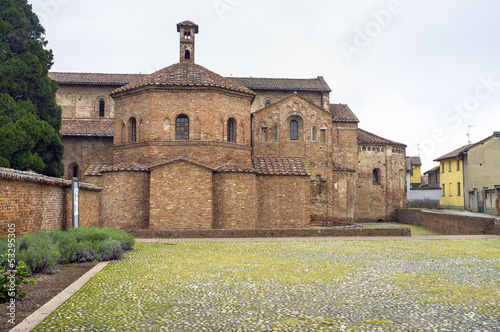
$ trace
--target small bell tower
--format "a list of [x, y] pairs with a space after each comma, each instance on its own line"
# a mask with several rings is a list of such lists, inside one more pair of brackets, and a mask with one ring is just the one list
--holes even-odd
[[199, 31], [198, 25], [190, 21], [185, 21], [177, 24], [177, 30], [180, 34], [180, 63], [194, 63], [195, 47], [195, 36]]

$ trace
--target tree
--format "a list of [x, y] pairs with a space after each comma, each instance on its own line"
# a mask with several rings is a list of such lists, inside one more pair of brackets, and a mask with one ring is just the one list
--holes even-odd
[[63, 176], [64, 168], [61, 162], [64, 150], [60, 133], [62, 112], [56, 101], [55, 97], [58, 87], [56, 83], [48, 77], [48, 73], [53, 63], [53, 55], [51, 50], [45, 49], [47, 42], [44, 37], [45, 32], [31, 6], [24, 0], [0, 0], [0, 167], [7, 167], [23, 170], [31, 170], [51, 176]]

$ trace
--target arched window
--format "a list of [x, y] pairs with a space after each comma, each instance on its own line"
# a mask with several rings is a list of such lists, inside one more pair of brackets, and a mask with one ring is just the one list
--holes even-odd
[[312, 141], [317, 141], [317, 127], [315, 126], [313, 126], [312, 131]]
[[298, 140], [298, 130], [299, 128], [298, 123], [296, 120], [292, 120], [290, 123], [290, 140]]
[[186, 115], [182, 114], [176, 118], [176, 140], [189, 140], [189, 119]]
[[132, 117], [129, 122], [130, 122], [130, 141], [131, 143], [135, 143], [137, 140], [137, 126], [136, 119], [133, 117]]
[[76, 178], [80, 177], [79, 176], [79, 167], [77, 163], [71, 163], [68, 168], [68, 173], [69, 179]]
[[279, 126], [275, 125], [273, 127], [273, 140], [276, 141], [278, 140], [278, 127]]
[[189, 50], [185, 50], [185, 59], [188, 60], [190, 59], [190, 51]]
[[104, 117], [105, 115], [105, 101], [101, 99], [99, 102], [99, 117]]
[[236, 142], [236, 122], [234, 118], [230, 118], [227, 123], [227, 141], [230, 142]]
[[373, 172], [373, 182], [374, 184], [378, 184], [379, 182], [379, 171], [378, 169], [374, 169]]

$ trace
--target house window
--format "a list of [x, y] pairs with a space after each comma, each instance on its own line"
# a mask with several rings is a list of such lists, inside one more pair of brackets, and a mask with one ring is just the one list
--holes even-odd
[[450, 160], [449, 165], [449, 172], [453, 171], [452, 170], [452, 163]]
[[296, 120], [292, 120], [290, 123], [290, 140], [298, 140], [298, 123]]
[[457, 171], [460, 171], [460, 160], [457, 160]]
[[441, 165], [442, 173], [446, 172], [445, 171], [445, 166], [443, 162]]
[[79, 168], [78, 164], [74, 163], [73, 163], [69, 165], [68, 170], [69, 179], [76, 178], [80, 177], [79, 176]]
[[104, 117], [105, 115], [105, 102], [104, 100], [100, 100], [99, 103], [99, 117]]
[[322, 144], [326, 143], [326, 129], [320, 129], [320, 141]]
[[191, 55], [190, 57], [190, 51], [189, 50], [185, 50], [185, 58], [186, 60], [190, 60]]
[[182, 114], [176, 118], [176, 140], [189, 140], [189, 119], [186, 115]]
[[317, 127], [315, 126], [313, 126], [312, 131], [312, 141], [316, 142], [315, 141], [317, 140]]
[[378, 184], [379, 182], [379, 171], [378, 169], [374, 169], [373, 172], [373, 184]]
[[227, 141], [230, 142], [236, 142], [236, 122], [234, 118], [230, 118], [227, 123]]
[[446, 193], [445, 186], [445, 184], [443, 184], [442, 187], [442, 196], [444, 197]]
[[273, 140], [276, 141], [278, 140], [278, 127], [279, 126], [275, 125], [273, 127]]
[[457, 196], [461, 196], [461, 184], [459, 181], [457, 184]]
[[261, 130], [262, 140], [263, 142], [267, 142], [267, 127], [262, 127]]
[[449, 183], [449, 188], [448, 186], [449, 190], [448, 188], [449, 192], [449, 196], [452, 196], [452, 183]]
[[132, 143], [135, 143], [137, 140], [137, 128], [136, 119], [133, 117], [132, 117], [129, 122], [130, 124], [130, 137], [129, 141]]

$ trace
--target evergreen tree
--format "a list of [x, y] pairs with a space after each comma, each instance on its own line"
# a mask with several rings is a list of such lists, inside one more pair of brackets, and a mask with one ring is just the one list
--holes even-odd
[[51, 50], [44, 49], [48, 42], [44, 39], [45, 32], [31, 6], [24, 0], [0, 0], [0, 167], [7, 167], [23, 170], [31, 170], [51, 176], [63, 176], [64, 168], [61, 162], [64, 150], [61, 140], [60, 132], [62, 109], [57, 105], [55, 97], [58, 87], [56, 83], [48, 77], [48, 73], [53, 63], [53, 55]]

